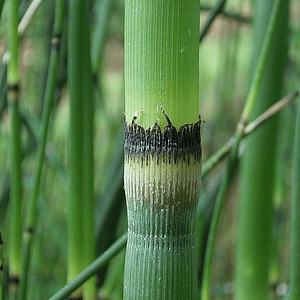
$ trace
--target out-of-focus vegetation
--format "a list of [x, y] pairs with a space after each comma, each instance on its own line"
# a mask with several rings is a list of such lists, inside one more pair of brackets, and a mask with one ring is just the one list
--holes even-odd
[[[124, 194], [122, 190], [122, 143], [124, 102], [123, 43], [124, 0], [90, 0], [89, 11], [95, 98], [95, 141], [94, 145], [95, 211], [97, 254], [101, 253], [127, 230]], [[202, 127], [203, 162], [226, 142], [234, 133], [247, 95], [251, 74], [253, 47], [253, 0], [228, 0], [222, 13], [216, 18], [207, 35], [200, 44], [200, 113], [205, 122]], [[67, 272], [67, 246], [68, 150], [69, 106], [67, 86], [67, 13], [64, 20], [57, 85], [47, 141], [46, 153], [39, 195], [36, 228], [29, 278], [28, 299], [47, 299], [66, 284]], [[43, 0], [20, 40], [20, 77], [21, 93], [20, 108], [22, 120], [22, 135], [24, 198], [23, 217], [25, 217], [32, 189], [32, 179], [35, 163], [36, 141], [38, 134], [46, 82], [54, 16], [55, 1]], [[274, 189], [274, 222], [273, 235], [274, 243], [270, 273], [270, 292], [273, 299], [281, 299], [285, 295], [289, 278], [289, 259], [291, 164], [295, 110], [294, 103], [281, 112], [277, 145], [276, 174], [276, 185]], [[217, 239], [212, 268], [212, 299], [233, 299], [233, 286], [239, 187], [238, 173], [231, 183], [225, 204]], [[9, 249], [8, 224], [10, 151], [9, 147], [10, 123], [3, 83], [5, 71], [8, 7], [5, 0], [1, 17], [0, 30], [0, 56], [3, 60], [0, 71], [0, 226], [4, 245], [4, 257], [7, 258]], [[290, 0], [289, 43], [288, 57], [285, 68], [283, 93], [278, 99], [300, 87], [300, 59], [299, 55], [300, 31], [299, 19], [300, 11], [300, 1]], [[99, 274], [98, 282], [100, 299], [122, 300], [124, 257], [123, 250]], [[220, 163], [202, 182], [202, 197], [211, 193], [215, 187], [224, 164]], [[216, 1], [201, 0], [201, 28], [206, 21], [210, 10]], [[103, 31], [103, 47], [98, 51], [95, 45], [100, 26]], [[8, 277], [7, 270], [8, 260], [4, 261], [4, 295], [7, 295]], [[20, 19], [29, 6], [31, 1], [21, 0]], [[111, 209], [108, 203], [113, 202], [117, 204]], [[107, 8], [108, 14], [104, 15]]]

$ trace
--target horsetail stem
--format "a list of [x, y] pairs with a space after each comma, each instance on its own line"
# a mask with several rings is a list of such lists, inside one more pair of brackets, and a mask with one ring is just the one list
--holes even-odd
[[10, 243], [9, 248], [10, 292], [12, 300], [16, 297], [21, 269], [22, 245], [22, 170], [21, 165], [22, 161], [21, 154], [21, 136], [19, 106], [19, 71], [18, 52], [19, 48], [18, 27], [18, 22], [19, 0], [9, 0], [8, 35], [8, 49], [10, 56], [7, 69], [7, 79], [8, 89], [7, 96], [11, 121], [11, 190], [10, 213]]
[[26, 299], [27, 289], [28, 274], [30, 266], [32, 247], [36, 222], [37, 210], [37, 205], [39, 194], [40, 184], [44, 159], [49, 124], [53, 103], [54, 95], [57, 79], [57, 71], [59, 60], [59, 52], [64, 10], [64, 0], [56, 0], [54, 27], [51, 43], [51, 50], [48, 75], [44, 100], [45, 103], [42, 116], [40, 133], [38, 139], [38, 145], [35, 170], [33, 181], [33, 188], [26, 218], [26, 223], [23, 234], [23, 251], [22, 268], [20, 288], [18, 299], [22, 300]]
[[199, 0], [173, 0], [157, 1], [126, 0], [125, 5], [125, 111], [126, 115], [125, 134], [125, 151], [124, 184], [128, 215], [128, 239], [126, 255], [124, 282], [124, 299], [197, 299], [197, 281], [195, 247], [195, 224], [196, 210], [200, 189], [201, 167], [201, 150], [198, 83], [199, 79], [198, 59], [199, 51], [198, 39], [199, 35]]
[[296, 120], [294, 140], [293, 159], [292, 184], [292, 199], [291, 222], [291, 243], [290, 274], [290, 289], [288, 299], [293, 300], [299, 299], [300, 295], [299, 285], [300, 281], [300, 261], [299, 257], [300, 249], [299, 228], [300, 224], [300, 205], [299, 201], [300, 195], [300, 104], [298, 97]]
[[[235, 299], [241, 300], [262, 299], [269, 299], [270, 264], [273, 251], [272, 247], [273, 231], [273, 216], [275, 179], [276, 153], [278, 145], [278, 130], [279, 120], [276, 116], [247, 140], [241, 165], [239, 211], [237, 252], [236, 259], [236, 273], [235, 277], [236, 285]], [[272, 27], [275, 31], [268, 56], [268, 61], [263, 70], [263, 76], [261, 86], [258, 90], [256, 103], [253, 110], [252, 118], [256, 117], [263, 112], [281, 96], [284, 80], [284, 70], [286, 66], [288, 31], [289, 1], [281, 1], [278, 22]], [[257, 61], [265, 38], [271, 14], [276, 1], [261, 1], [255, 1], [255, 17], [254, 24], [255, 42], [253, 62]]]
[[[70, 98], [70, 129], [69, 158], [70, 162], [69, 193], [68, 232], [68, 282], [72, 281], [82, 270], [94, 260], [95, 254], [94, 215], [93, 165], [93, 116], [94, 110], [92, 86], [92, 77], [90, 53], [89, 24], [87, 8], [87, 3], [81, 0], [69, 1], [68, 72], [68, 86]], [[95, 280], [93, 279], [85, 284], [84, 289], [80, 288], [72, 294], [70, 299], [80, 299], [84, 292], [84, 298], [89, 299], [95, 299]]]

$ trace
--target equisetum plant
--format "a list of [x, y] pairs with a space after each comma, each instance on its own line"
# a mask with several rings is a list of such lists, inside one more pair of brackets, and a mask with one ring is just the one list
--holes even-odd
[[139, 0], [127, 0], [125, 15], [125, 150], [124, 185], [127, 202], [128, 222], [128, 236], [124, 280], [124, 299], [196, 299], [197, 289], [197, 279], [195, 239], [195, 225], [196, 209], [199, 197], [201, 173], [201, 149], [198, 84], [199, 0], [170, 0], [164, 1], [154, 0], [146, 2]]

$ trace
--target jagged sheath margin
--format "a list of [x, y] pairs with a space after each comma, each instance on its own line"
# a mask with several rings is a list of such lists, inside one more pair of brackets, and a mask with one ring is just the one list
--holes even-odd
[[201, 168], [201, 143], [200, 130], [201, 120], [194, 124], [186, 124], [177, 130], [166, 116], [168, 125], [161, 129], [157, 123], [146, 129], [132, 121], [131, 124], [125, 123], [125, 152], [124, 185], [127, 203], [128, 219], [128, 239], [126, 257], [124, 283], [124, 300], [165, 299], [179, 300], [186, 299], [192, 300], [197, 298], [197, 278], [195, 244], [195, 227], [196, 209], [200, 192]]
[[[168, 117], [166, 117], [169, 124], [162, 129], [159, 126], [156, 121], [153, 126], [146, 129], [142, 126], [135, 123], [135, 119], [130, 123], [125, 122], [125, 143], [124, 150], [126, 159], [133, 159], [140, 158], [142, 165], [145, 159], [147, 165], [150, 153], [153, 159], [155, 153], [157, 163], [159, 163], [160, 154], [162, 154], [163, 162], [167, 159], [168, 163], [174, 162], [176, 165], [177, 159], [185, 161], [189, 164], [190, 160], [190, 155], [194, 157], [195, 161], [201, 161], [202, 152], [201, 143], [200, 127], [202, 122], [199, 115], [199, 121], [194, 124], [186, 124], [180, 127], [178, 130], [173, 126]], [[173, 159], [171, 160], [171, 155]]]

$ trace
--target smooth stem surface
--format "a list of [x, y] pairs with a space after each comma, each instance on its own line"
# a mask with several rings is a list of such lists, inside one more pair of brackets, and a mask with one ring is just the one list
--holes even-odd
[[44, 160], [46, 143], [50, 117], [54, 98], [54, 93], [57, 80], [57, 71], [59, 60], [59, 56], [60, 36], [62, 28], [64, 8], [64, 0], [56, 0], [56, 6], [53, 35], [51, 46], [52, 46], [50, 57], [49, 67], [45, 93], [43, 114], [42, 115], [40, 131], [38, 139], [38, 145], [35, 170], [33, 181], [33, 188], [28, 210], [24, 232], [23, 249], [22, 272], [19, 295], [18, 294], [18, 299], [22, 300], [26, 299], [27, 289], [28, 272], [30, 267], [32, 245], [37, 215], [37, 203], [39, 194], [40, 182], [42, 173], [42, 169]]
[[[87, 3], [81, 0], [69, 1], [68, 70], [68, 84], [70, 103], [70, 125], [69, 148], [69, 197], [68, 220], [68, 281], [73, 280], [83, 269], [87, 263], [93, 260], [95, 253], [94, 221], [92, 220], [94, 216], [93, 170], [93, 99], [91, 78], [91, 67], [87, 7]], [[90, 283], [85, 291], [91, 298], [94, 291], [94, 284]], [[82, 290], [80, 289], [71, 296], [76, 299], [82, 296]]]
[[63, 300], [67, 297], [84, 283], [90, 278], [94, 275], [106, 264], [114, 257], [125, 247], [127, 240], [127, 233], [122, 236], [108, 249], [98, 258], [80, 274], [72, 281], [64, 287], [62, 289], [48, 300]]
[[211, 269], [214, 246], [217, 230], [220, 220], [220, 218], [226, 191], [229, 185], [237, 160], [238, 150], [240, 142], [244, 133], [245, 128], [253, 109], [256, 100], [257, 94], [262, 82], [264, 67], [265, 67], [274, 34], [274, 30], [279, 18], [280, 5], [284, 0], [276, 0], [271, 16], [265, 40], [263, 45], [263, 49], [259, 57], [259, 61], [255, 71], [254, 78], [252, 82], [249, 94], [246, 101], [242, 116], [237, 128], [235, 136], [235, 142], [231, 150], [229, 159], [225, 175], [221, 185], [213, 215], [211, 226], [209, 233], [208, 244], [205, 255], [204, 272], [202, 284], [202, 300], [210, 300], [210, 291]]
[[[94, 196], [94, 151], [93, 147], [94, 141], [94, 100], [92, 78], [91, 58], [90, 49], [90, 34], [87, 10], [83, 10], [83, 29], [84, 33], [82, 36], [82, 48], [84, 60], [83, 64], [82, 73], [83, 103], [84, 103], [83, 118], [84, 139], [83, 140], [83, 200], [83, 227], [84, 259], [84, 267], [86, 267], [94, 261], [95, 257], [95, 224], [94, 211], [95, 207]], [[91, 278], [84, 286], [83, 294], [85, 299], [91, 300], [96, 299], [96, 291], [95, 278]]]
[[[239, 209], [238, 232], [235, 281], [236, 285], [235, 299], [242, 300], [259, 299], [263, 300], [269, 298], [269, 284], [270, 262], [272, 254], [273, 220], [273, 210], [275, 175], [276, 148], [278, 144], [278, 118], [276, 117], [247, 139], [244, 156], [241, 165], [241, 180]], [[284, 79], [284, 72], [286, 64], [287, 52], [288, 22], [289, 2], [283, 1], [280, 6], [279, 22], [273, 28], [274, 36], [268, 56], [268, 60], [265, 66], [261, 86], [258, 90], [256, 103], [254, 107], [252, 116], [256, 117], [268, 108], [281, 96]], [[255, 31], [255, 54], [252, 61], [257, 61], [265, 36], [271, 13], [276, 1], [256, 1], [256, 12], [254, 21]]]
[[[280, 14], [280, 9], [282, 6], [283, 0], [275, 0], [274, 3], [271, 15], [269, 20], [265, 38], [263, 43], [261, 52], [260, 52], [258, 61], [253, 78], [247, 98], [245, 106], [243, 110], [241, 118], [241, 122], [247, 124], [253, 110], [259, 90], [260, 85], [263, 78], [265, 68], [268, 61], [269, 54], [272, 44], [273, 39], [275, 34], [276, 27]], [[243, 124], [240, 128], [243, 128]], [[238, 130], [244, 130], [240, 129]]]
[[300, 252], [300, 237], [299, 237], [300, 219], [300, 159], [300, 102], [298, 98], [297, 108], [296, 123], [294, 142], [293, 159], [292, 182], [292, 196], [291, 219], [291, 247], [290, 270], [290, 290], [288, 298], [289, 300], [293, 300], [300, 299], [300, 260], [299, 256]]
[[10, 59], [8, 63], [7, 76], [8, 91], [7, 94], [9, 109], [11, 132], [10, 152], [11, 154], [11, 182], [10, 205], [9, 245], [9, 253], [10, 275], [11, 282], [10, 287], [10, 291], [12, 299], [17, 293], [18, 285], [21, 269], [22, 245], [22, 170], [21, 165], [22, 161], [21, 152], [21, 140], [19, 106], [19, 66], [18, 57], [19, 43], [17, 27], [18, 27], [18, 20], [19, 0], [9, 0], [8, 33], [8, 50], [10, 54]]

